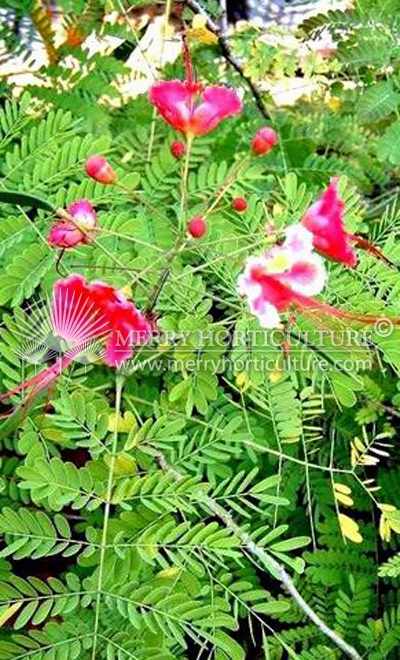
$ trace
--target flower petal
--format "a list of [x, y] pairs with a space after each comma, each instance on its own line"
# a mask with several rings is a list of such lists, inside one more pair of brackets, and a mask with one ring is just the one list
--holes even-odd
[[202, 103], [195, 109], [190, 122], [190, 130], [192, 134], [197, 135], [205, 134], [216, 128], [223, 119], [239, 114], [242, 109], [242, 103], [236, 91], [225, 87], [212, 87], [206, 89], [202, 95]]
[[107, 342], [106, 348], [107, 354], [104, 362], [110, 366], [120, 367], [121, 363], [132, 357], [135, 346], [145, 343], [152, 334], [153, 328], [149, 322], [135, 307], [133, 303], [128, 302], [124, 303], [118, 303], [108, 308], [110, 321], [113, 325], [113, 329]]
[[286, 250], [291, 252], [293, 256], [304, 254], [310, 254], [313, 249], [313, 234], [300, 223], [290, 226], [285, 230], [286, 237], [283, 245]]
[[86, 199], [80, 199], [71, 204], [67, 207], [67, 211], [76, 223], [81, 227], [83, 231], [88, 231], [94, 229], [97, 223], [97, 216], [91, 203]]
[[71, 224], [64, 221], [60, 221], [51, 228], [46, 241], [53, 247], [58, 247], [64, 249], [75, 247], [75, 246], [84, 241], [85, 235]]
[[80, 275], [73, 274], [65, 279], [57, 282], [53, 289], [53, 296], [51, 312], [51, 326], [53, 334], [75, 344], [80, 344], [92, 339], [102, 337], [110, 331], [111, 327], [103, 309], [94, 298], [90, 287]]
[[184, 133], [188, 131], [191, 117], [191, 110], [193, 105], [195, 94], [185, 83], [175, 80], [171, 80], [155, 84], [150, 90], [148, 96], [149, 102], [153, 104], [164, 119], [171, 127]]
[[323, 261], [317, 254], [310, 254], [305, 257], [297, 260], [286, 273], [276, 275], [277, 279], [297, 293], [307, 296], [311, 296], [319, 294], [322, 290], [325, 284], [327, 276]]
[[47, 238], [48, 243], [53, 247], [59, 247], [64, 249], [74, 247], [80, 243], [90, 243], [93, 238], [93, 233], [97, 224], [97, 216], [92, 206], [88, 200], [81, 199], [71, 204], [67, 208], [67, 213], [74, 222], [64, 218], [60, 219], [51, 229]]
[[344, 227], [344, 221], [343, 216], [345, 206], [343, 200], [339, 197], [337, 187], [337, 180], [333, 179], [323, 194], [323, 196], [309, 208], [302, 220], [302, 224], [313, 234], [313, 241], [314, 247], [327, 257], [353, 267], [357, 264], [357, 258]]
[[291, 290], [285, 285], [267, 273], [268, 260], [261, 257], [251, 257], [246, 261], [245, 271], [238, 279], [238, 292], [246, 296], [249, 307], [252, 313], [257, 316], [263, 328], [273, 328], [279, 326], [279, 309], [286, 309], [289, 305], [293, 297]]
[[258, 319], [261, 327], [267, 329], [271, 329], [279, 327], [280, 323], [280, 318], [278, 309], [261, 296], [254, 301], [248, 303], [251, 311]]

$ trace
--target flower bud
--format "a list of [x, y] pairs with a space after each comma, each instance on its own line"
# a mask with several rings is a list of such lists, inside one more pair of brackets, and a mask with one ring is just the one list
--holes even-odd
[[234, 198], [232, 201], [232, 205], [234, 209], [235, 210], [239, 212], [244, 212], [247, 208], [247, 201], [243, 198]]
[[202, 216], [194, 216], [190, 221], [187, 226], [188, 232], [191, 237], [196, 239], [201, 238], [206, 234], [207, 228], [207, 224], [205, 220]]
[[56, 214], [61, 218], [53, 225], [50, 231], [47, 240], [52, 247], [57, 247], [65, 249], [72, 248], [81, 243], [89, 243], [93, 240], [97, 224], [97, 216], [93, 207], [87, 199], [80, 199], [66, 207], [66, 211], [59, 209]]
[[108, 161], [101, 155], [93, 155], [88, 157], [85, 164], [85, 170], [88, 176], [89, 176], [96, 181], [105, 185], [114, 184], [117, 178], [117, 176], [115, 172]]
[[171, 154], [177, 159], [181, 159], [184, 154], [186, 150], [185, 144], [183, 142], [179, 141], [175, 141], [170, 144], [170, 148]]
[[251, 144], [251, 148], [254, 155], [263, 155], [268, 154], [271, 150], [276, 144], [278, 140], [278, 135], [272, 128], [268, 127], [264, 127], [257, 132], [253, 138]]

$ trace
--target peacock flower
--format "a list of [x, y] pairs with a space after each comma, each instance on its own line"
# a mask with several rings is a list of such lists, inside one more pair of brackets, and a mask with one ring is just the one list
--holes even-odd
[[259, 320], [261, 326], [269, 329], [280, 326], [280, 312], [299, 305], [301, 300], [309, 300], [306, 296], [316, 295], [322, 291], [326, 280], [326, 272], [321, 257], [313, 253], [312, 242], [313, 238], [311, 233], [299, 224], [287, 229], [284, 243], [269, 250], [261, 257], [250, 257], [247, 261], [244, 272], [238, 279], [238, 292], [246, 297], [251, 311]]
[[[313, 235], [300, 223], [287, 229], [284, 244], [272, 248], [261, 257], [250, 257], [247, 261], [244, 272], [238, 279], [238, 292], [246, 297], [252, 314], [257, 317], [261, 326], [268, 329], [280, 327], [280, 313], [293, 309], [309, 315], [322, 314], [329, 317], [359, 322], [365, 324], [375, 324], [380, 318], [350, 313], [316, 300], [312, 296], [319, 294], [322, 290], [326, 281], [326, 271], [321, 257], [313, 252]], [[395, 318], [392, 322], [398, 325], [399, 321]]]
[[338, 179], [333, 178], [321, 197], [310, 207], [302, 219], [302, 223], [313, 235], [313, 245], [322, 255], [351, 267], [356, 266], [358, 259], [352, 245], [362, 248], [377, 258], [389, 264], [393, 265], [380, 249], [362, 237], [346, 232], [344, 225], [344, 215], [345, 205], [338, 193], [337, 185]]
[[88, 200], [84, 199], [80, 199], [68, 206], [66, 212], [50, 230], [47, 240], [52, 247], [57, 247], [65, 249], [74, 247], [80, 243], [89, 243], [93, 240], [97, 222], [97, 216], [92, 206]]
[[[203, 135], [213, 130], [226, 118], [239, 114], [242, 109], [242, 103], [235, 90], [224, 87], [211, 87], [203, 89], [198, 85], [194, 86], [185, 81], [172, 80], [158, 83], [151, 88], [148, 99], [157, 109], [162, 118], [173, 128], [185, 134], [189, 137]], [[200, 97], [200, 103], [195, 103]]]
[[53, 289], [49, 325], [50, 332], [45, 344], [53, 348], [57, 346], [57, 352], [60, 356], [55, 364], [23, 383], [14, 390], [3, 395], [0, 400], [29, 389], [32, 396], [51, 384], [76, 358], [94, 340], [104, 342], [103, 358], [106, 365], [119, 368], [127, 359], [132, 357], [135, 347], [146, 342], [154, 333], [154, 322], [146, 318], [120, 291], [102, 282], [95, 282], [88, 284], [79, 274], [73, 274], [55, 283]]
[[182, 82], [178, 80], [163, 81], [152, 86], [149, 92], [148, 99], [157, 109], [162, 118], [173, 128], [183, 133], [189, 138], [208, 133], [217, 127], [224, 119], [239, 114], [242, 109], [242, 103], [236, 91], [223, 86], [217, 87], [208, 87], [204, 89], [202, 85], [192, 80], [192, 71], [189, 51], [184, 46], [184, 56], [186, 67], [186, 80]]
[[119, 367], [123, 362], [132, 357], [135, 346], [144, 343], [151, 336], [153, 329], [151, 324], [122, 293], [113, 287], [101, 282], [95, 282], [89, 284], [79, 275], [72, 275], [56, 283], [53, 290], [53, 315], [55, 328], [58, 335], [70, 341], [78, 341], [82, 343], [90, 339], [101, 337], [105, 338], [105, 363], [114, 367]]
[[352, 239], [352, 235], [347, 233], [344, 226], [344, 217], [345, 204], [338, 194], [337, 185], [337, 180], [335, 177], [330, 183], [320, 199], [315, 202], [308, 210], [302, 220], [302, 224], [313, 234], [313, 245], [320, 253], [329, 258], [347, 265], [353, 268], [357, 263], [357, 256], [351, 244]]

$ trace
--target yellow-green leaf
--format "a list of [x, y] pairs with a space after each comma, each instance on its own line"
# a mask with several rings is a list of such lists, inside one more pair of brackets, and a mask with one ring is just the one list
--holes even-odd
[[348, 516], [344, 514], [338, 514], [339, 522], [343, 536], [356, 543], [361, 543], [363, 540], [363, 538], [359, 531], [359, 527], [357, 523], [352, 519]]

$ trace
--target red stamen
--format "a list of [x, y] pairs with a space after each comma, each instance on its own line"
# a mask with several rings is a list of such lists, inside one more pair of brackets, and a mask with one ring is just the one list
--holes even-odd
[[31, 391], [28, 398], [31, 398], [37, 394], [42, 390], [50, 386], [71, 363], [72, 359], [70, 358], [62, 357], [53, 365], [42, 371], [38, 374], [24, 382], [13, 390], [10, 391], [0, 396], [0, 401], [9, 398], [29, 389], [31, 389]]
[[353, 242], [354, 242], [357, 247], [359, 247], [389, 265], [393, 267], [399, 268], [399, 266], [388, 259], [383, 253], [380, 249], [364, 238], [357, 235], [351, 234], [347, 234], [347, 238]]
[[188, 47], [185, 41], [184, 40], [182, 46], [183, 54], [183, 58], [185, 66], [186, 72], [186, 81], [189, 87], [191, 87], [192, 83], [192, 68], [190, 52]]
[[[381, 315], [375, 316], [370, 316], [348, 312], [306, 296], [292, 292], [292, 297], [289, 306], [293, 306], [303, 313], [312, 312], [312, 311], [321, 312], [325, 315], [335, 318], [357, 322], [366, 325], [373, 325], [382, 318], [388, 318]], [[394, 326], [400, 326], [400, 318], [392, 318], [388, 319], [393, 323]]]

